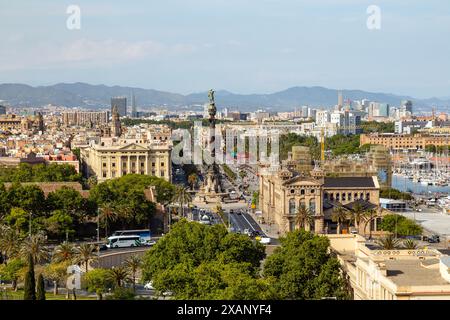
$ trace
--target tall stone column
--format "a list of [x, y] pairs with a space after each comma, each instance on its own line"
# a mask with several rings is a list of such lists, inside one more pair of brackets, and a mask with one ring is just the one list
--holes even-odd
[[317, 234], [323, 234], [324, 232], [324, 217], [322, 216], [317, 216], [315, 217], [314, 226], [314, 232]]
[[148, 169], [148, 154], [146, 154], [145, 157], [145, 164], [144, 162], [145, 174], [147, 175], [149, 174]]

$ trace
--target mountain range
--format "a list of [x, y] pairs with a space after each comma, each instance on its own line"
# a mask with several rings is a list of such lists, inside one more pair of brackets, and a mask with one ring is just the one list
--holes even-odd
[[[118, 86], [94, 85], [83, 83], [60, 83], [55, 85], [34, 87], [23, 84], [0, 84], [0, 104], [15, 106], [43, 106], [49, 104], [70, 107], [78, 107], [96, 109], [110, 106], [110, 98], [117, 96], [127, 96], [129, 100], [132, 92], [136, 98], [138, 109], [142, 110], [158, 106], [164, 106], [169, 109], [190, 108], [195, 105], [201, 106], [208, 101], [208, 92], [194, 93], [186, 95], [156, 90]], [[216, 92], [215, 97], [219, 110], [224, 107], [237, 108], [242, 111], [250, 111], [260, 108], [275, 111], [291, 110], [295, 107], [306, 105], [317, 107], [330, 107], [337, 103], [338, 90], [315, 86], [317, 87], [294, 87], [278, 92], [267, 94], [237, 94], [222, 90]], [[384, 93], [377, 93], [358, 90], [342, 90], [344, 99], [357, 100], [366, 99], [390, 104], [397, 107], [403, 99], [411, 100], [418, 110], [426, 111], [434, 106], [441, 110], [448, 110], [450, 106], [450, 98], [440, 98], [418, 99], [413, 97]]]

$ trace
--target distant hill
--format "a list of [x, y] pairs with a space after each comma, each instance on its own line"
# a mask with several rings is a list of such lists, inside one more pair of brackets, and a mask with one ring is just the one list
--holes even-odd
[[[139, 107], [166, 106], [170, 109], [184, 106], [201, 105], [208, 101], [207, 91], [185, 95], [149, 89], [116, 86], [94, 85], [83, 83], [61, 83], [55, 85], [34, 87], [22, 84], [0, 84], [0, 100], [4, 100], [4, 104], [15, 106], [42, 106], [50, 104], [70, 107], [101, 108], [110, 106], [110, 98], [114, 96], [127, 96], [130, 100], [131, 92], [134, 92]], [[293, 87], [283, 91], [267, 94], [236, 94], [222, 90], [216, 92], [216, 102], [219, 108], [225, 107], [236, 108], [245, 111], [255, 110], [257, 108], [264, 108], [276, 111], [288, 110], [303, 105], [327, 107], [335, 105], [337, 101], [338, 90], [321, 87]], [[412, 100], [415, 106], [425, 110], [432, 106], [436, 106], [445, 109], [450, 108], [450, 99], [443, 98], [417, 99], [412, 97], [383, 93], [376, 93], [357, 90], [342, 90], [344, 99], [357, 100], [366, 99], [388, 103], [392, 105], [399, 105], [400, 101], [406, 99]]]

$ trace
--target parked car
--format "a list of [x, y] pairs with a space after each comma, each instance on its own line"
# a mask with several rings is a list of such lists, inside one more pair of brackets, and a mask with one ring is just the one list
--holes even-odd
[[156, 244], [156, 241], [154, 240], [150, 240], [146, 241], [142, 244], [145, 246], [152, 246]]
[[428, 242], [431, 243], [438, 243], [440, 242], [440, 238], [439, 236], [434, 234], [433, 236], [432, 234], [432, 236], [428, 238]]
[[265, 244], [267, 245], [271, 243], [271, 238], [267, 237], [261, 237], [260, 243]]
[[100, 244], [99, 247], [99, 251], [104, 251], [108, 249], [107, 245], [105, 244]]

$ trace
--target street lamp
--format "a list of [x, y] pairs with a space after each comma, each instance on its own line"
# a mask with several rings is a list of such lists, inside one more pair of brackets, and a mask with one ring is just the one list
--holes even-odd
[[32, 214], [30, 210], [29, 212], [29, 236], [31, 239], [32, 231]]
[[100, 208], [97, 208], [97, 255], [99, 259], [100, 253], [100, 235], [99, 228], [100, 212]]

